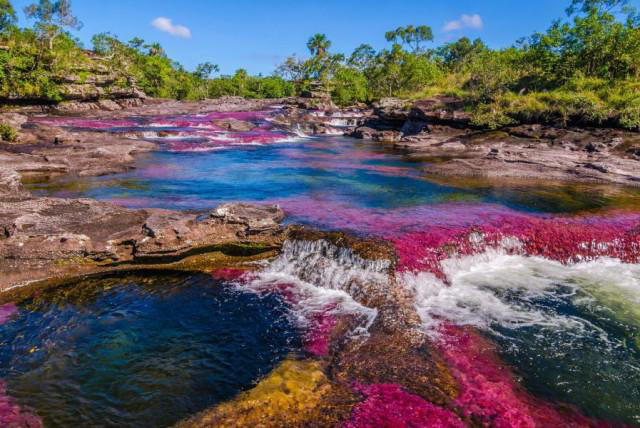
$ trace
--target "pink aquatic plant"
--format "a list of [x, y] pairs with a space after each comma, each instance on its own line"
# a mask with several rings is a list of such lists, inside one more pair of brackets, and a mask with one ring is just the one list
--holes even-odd
[[466, 426], [455, 413], [437, 406], [417, 396], [406, 392], [397, 384], [381, 384], [366, 386], [357, 384], [354, 388], [366, 396], [365, 400], [354, 409], [351, 419], [344, 424], [344, 428], [384, 427], [395, 428], [428, 428], [461, 428]]
[[9, 304], [0, 305], [0, 325], [4, 324], [5, 323], [13, 316], [18, 313], [18, 309], [16, 305], [12, 303], [7, 303]]
[[[305, 340], [305, 350], [311, 354], [317, 356], [324, 356], [328, 354], [329, 350], [330, 340], [333, 330], [337, 323], [336, 318], [327, 312], [319, 312], [312, 315], [310, 320], [310, 327]], [[324, 309], [328, 311], [329, 307]]]
[[607, 423], [589, 420], [571, 408], [558, 409], [547, 402], [534, 398], [518, 385], [510, 369], [498, 358], [494, 346], [485, 338], [471, 329], [450, 325], [445, 327], [439, 347], [459, 385], [460, 391], [455, 403], [464, 413], [466, 417], [480, 421], [481, 425], [498, 428], [573, 427], [610, 427]]
[[5, 382], [0, 381], [0, 426], [4, 428], [41, 428], [44, 426], [42, 420], [37, 416], [25, 411], [11, 398], [7, 394]]
[[491, 249], [499, 249], [515, 254], [543, 257], [565, 263], [572, 263], [604, 257], [616, 258], [628, 263], [637, 263], [640, 259], [640, 230], [637, 226], [640, 217], [623, 215], [607, 217], [550, 218], [514, 216], [504, 215], [499, 220], [467, 227], [433, 227], [423, 232], [411, 232], [389, 238], [394, 242], [399, 258], [399, 268], [404, 270], [421, 271], [429, 271], [444, 279], [439, 262], [452, 256], [476, 254]]

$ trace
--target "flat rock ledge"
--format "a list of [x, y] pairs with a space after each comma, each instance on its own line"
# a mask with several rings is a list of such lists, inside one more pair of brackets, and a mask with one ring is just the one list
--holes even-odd
[[99, 272], [117, 266], [171, 263], [193, 255], [214, 251], [233, 252], [247, 255], [278, 247], [283, 240], [284, 232], [279, 223], [285, 216], [277, 206], [262, 206], [243, 204], [225, 204], [212, 211], [198, 214], [156, 209], [132, 210], [90, 199], [34, 198], [20, 186], [18, 173], [3, 171], [0, 175], [0, 272], [0, 290], [30, 282], [79, 273]]

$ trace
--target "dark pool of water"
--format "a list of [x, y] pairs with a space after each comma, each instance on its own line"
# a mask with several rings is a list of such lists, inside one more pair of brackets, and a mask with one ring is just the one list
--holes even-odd
[[567, 320], [573, 325], [563, 327], [561, 322], [546, 326], [537, 325], [511, 329], [496, 324], [494, 339], [499, 345], [502, 357], [521, 374], [528, 391], [552, 401], [568, 403], [576, 406], [585, 415], [595, 419], [621, 424], [640, 425], [640, 326], [625, 321], [609, 307], [603, 306], [581, 291], [576, 292], [559, 284], [553, 296], [521, 300], [515, 292], [505, 300], [519, 305], [541, 311], [554, 318]]
[[250, 388], [260, 377], [268, 373], [288, 354], [299, 349], [299, 333], [289, 320], [286, 305], [274, 295], [260, 297], [253, 293], [239, 292], [204, 274], [164, 273], [160, 275], [147, 274], [76, 281], [65, 286], [43, 292], [19, 305], [20, 313], [0, 329], [0, 377], [7, 383], [8, 394], [21, 405], [35, 410], [48, 427], [110, 426], [114, 427], [169, 426], [181, 419], [214, 404], [231, 398], [240, 391]]

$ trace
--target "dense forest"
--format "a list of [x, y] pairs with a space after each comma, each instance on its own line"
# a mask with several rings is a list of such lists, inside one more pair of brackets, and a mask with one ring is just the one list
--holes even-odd
[[272, 76], [251, 76], [242, 68], [229, 76], [217, 76], [219, 67], [206, 61], [191, 72], [168, 57], [161, 46], [136, 38], [125, 43], [112, 34], [99, 34], [93, 37], [90, 52], [72, 35], [83, 23], [73, 15], [70, 0], [40, 0], [24, 10], [34, 24], [32, 28], [18, 28], [16, 12], [9, 0], [0, 0], [0, 98], [5, 101], [26, 98], [54, 101], [61, 99], [61, 84], [69, 74], [78, 74], [84, 79], [90, 79], [92, 69], [101, 68], [114, 75], [113, 85], [117, 87], [138, 87], [149, 96], [182, 99], [199, 99], [230, 95], [249, 97], [282, 97], [300, 94], [313, 82], [322, 81], [337, 104], [343, 106], [390, 97], [413, 99], [444, 95], [458, 98], [480, 126], [497, 127], [519, 121], [566, 121], [579, 116], [589, 123], [606, 123], [630, 129], [640, 129], [640, 18], [630, 0], [570, 0], [565, 16], [552, 23], [547, 31], [524, 37], [505, 49], [491, 49], [482, 40], [463, 38], [439, 47], [431, 46], [434, 39], [432, 29], [425, 25], [400, 27], [384, 34], [389, 47], [377, 51], [367, 44], [360, 45], [349, 55], [331, 52], [331, 41], [324, 34], [317, 34], [308, 39], [309, 58], [290, 57], [276, 69]]

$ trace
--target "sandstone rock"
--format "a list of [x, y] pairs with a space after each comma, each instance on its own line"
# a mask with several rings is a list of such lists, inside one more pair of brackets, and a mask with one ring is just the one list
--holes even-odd
[[401, 140], [402, 136], [402, 132], [393, 130], [378, 130], [365, 126], [356, 129], [350, 136], [357, 138], [370, 140], [384, 142], [397, 142]]
[[257, 232], [277, 229], [280, 222], [284, 219], [285, 215], [280, 206], [265, 206], [252, 204], [234, 203], [222, 205], [210, 213], [210, 217], [218, 219], [227, 224], [236, 224], [245, 227], [245, 232], [248, 236]]
[[23, 187], [20, 181], [20, 174], [14, 170], [0, 168], [0, 203], [4, 204], [13, 201], [25, 199], [31, 195], [27, 192]]
[[97, 103], [100, 108], [104, 110], [110, 111], [114, 111], [122, 109], [122, 108], [119, 104], [112, 100], [106, 99], [102, 99], [97, 102]]
[[[133, 210], [89, 199], [34, 198], [22, 191], [12, 175], [1, 174], [0, 179], [0, 268], [10, 263], [13, 275], [0, 279], [0, 289], [20, 281], [46, 278], [61, 260], [81, 260], [91, 263], [117, 262], [164, 263], [179, 260], [185, 257], [230, 245], [240, 245], [255, 244], [258, 252], [281, 243], [283, 238], [283, 230], [278, 223], [284, 215], [279, 208], [227, 203], [204, 218], [195, 214], [156, 209], [142, 210]], [[36, 261], [40, 267], [34, 271], [33, 266]]]
[[18, 130], [28, 121], [28, 117], [25, 115], [13, 112], [6, 113], [0, 113], [0, 124], [7, 124], [14, 128]]
[[471, 118], [470, 114], [461, 110], [463, 103], [458, 99], [451, 97], [437, 97], [431, 99], [421, 100], [414, 103], [411, 107], [409, 117], [431, 123], [444, 124], [455, 127], [462, 128], [467, 128], [471, 126]]
[[212, 121], [215, 125], [227, 130], [237, 132], [245, 132], [253, 130], [256, 126], [250, 122], [234, 119], [222, 119], [220, 120], [216, 120]]

